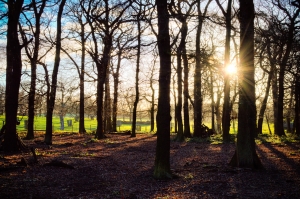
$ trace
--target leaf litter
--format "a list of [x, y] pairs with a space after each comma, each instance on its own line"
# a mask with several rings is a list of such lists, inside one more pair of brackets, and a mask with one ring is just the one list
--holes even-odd
[[[300, 143], [285, 143], [284, 145], [268, 143], [257, 144], [257, 152], [265, 168], [262, 172], [249, 169], [233, 168], [227, 165], [234, 153], [235, 147], [234, 143], [220, 144], [212, 144], [208, 142], [171, 142], [170, 151], [171, 171], [180, 177], [169, 180], [158, 180], [153, 178], [153, 172], [155, 157], [156, 137], [151, 134], [139, 134], [133, 138], [119, 134], [110, 133], [104, 140], [95, 140], [92, 135], [82, 135], [74, 134], [53, 137], [53, 145], [49, 146], [43, 144], [43, 135], [31, 140], [23, 141], [29, 146], [34, 147], [38, 158], [38, 163], [31, 162], [32, 157], [31, 153], [9, 154], [0, 153], [0, 198], [23, 198], [104, 198], [136, 199], [145, 198], [181, 199], [192, 198], [289, 198], [300, 198]], [[22, 158], [26, 160], [26, 165], [18, 164]]]

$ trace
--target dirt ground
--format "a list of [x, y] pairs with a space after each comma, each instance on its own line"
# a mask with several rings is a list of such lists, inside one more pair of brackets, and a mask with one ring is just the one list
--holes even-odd
[[[257, 145], [257, 152], [265, 168], [265, 171], [254, 171], [250, 169], [244, 169], [232, 168], [227, 165], [234, 153], [235, 144], [212, 144], [208, 142], [171, 142], [171, 169], [179, 178], [168, 180], [157, 180], [153, 178], [153, 168], [155, 156], [156, 137], [150, 134], [137, 134], [136, 138], [131, 138], [127, 135], [115, 134], [108, 134], [106, 139], [100, 140], [95, 140], [92, 135], [81, 135], [73, 134], [63, 136], [59, 135], [53, 136], [53, 146], [44, 145], [42, 136], [38, 137], [33, 141], [23, 141], [28, 145], [36, 148], [38, 163], [34, 163], [31, 152], [16, 155], [0, 153], [0, 198], [24, 199], [29, 198], [85, 198], [90, 199], [95, 198], [99, 199], [112, 198], [120, 199], [155, 198], [218, 198], [239, 198], [243, 199], [252, 198], [289, 198], [293, 199], [300, 198], [300, 143], [284, 143], [278, 144], [266, 143]], [[21, 161], [22, 156], [28, 165]]]

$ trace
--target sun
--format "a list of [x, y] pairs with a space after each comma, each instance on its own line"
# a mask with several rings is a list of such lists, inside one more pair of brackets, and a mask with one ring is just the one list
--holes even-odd
[[231, 64], [229, 64], [226, 68], [225, 70], [227, 74], [236, 74], [237, 72], [237, 67], [235, 65]]

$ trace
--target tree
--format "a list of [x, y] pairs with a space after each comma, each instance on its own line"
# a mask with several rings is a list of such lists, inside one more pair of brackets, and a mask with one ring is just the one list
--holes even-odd
[[[177, 55], [177, 59], [178, 93], [178, 102], [176, 106], [176, 118], [178, 122], [178, 129], [176, 140], [183, 141], [185, 137], [191, 137], [190, 129], [188, 100], [189, 96], [188, 89], [188, 60], [186, 50], [186, 40], [188, 32], [188, 24], [187, 20], [190, 15], [192, 11], [193, 6], [196, 2], [196, 1], [190, 4], [189, 2], [178, 2], [176, 6], [174, 0], [169, 4], [169, 9], [173, 17], [177, 19], [181, 24], [180, 31], [181, 39], [176, 51]], [[183, 82], [184, 88], [183, 87], [184, 99], [184, 131], [183, 131], [181, 111], [182, 107], [182, 59], [184, 64], [184, 78]], [[181, 12], [183, 9], [187, 9], [186, 13]], [[186, 3], [188, 5], [182, 5]]]
[[169, 29], [169, 16], [167, 6], [167, 0], [156, 0], [157, 11], [158, 15], [158, 35], [157, 39], [160, 61], [159, 84], [158, 108], [157, 115], [157, 139], [155, 160], [154, 171], [154, 177], [159, 179], [164, 178], [172, 178], [172, 174], [170, 168], [170, 123], [171, 119], [170, 110], [170, 90], [171, 68], [171, 51]]
[[[175, 72], [172, 76], [172, 82], [171, 84], [172, 88], [171, 93], [173, 98], [174, 104], [174, 134], [175, 132], [178, 136], [178, 126], [179, 128], [177, 117], [177, 95], [178, 89], [176, 89], [176, 74]], [[174, 65], [173, 63], [173, 59], [172, 61], [172, 65]], [[171, 129], [172, 131], [172, 127], [171, 125]], [[172, 67], [175, 68], [175, 66]], [[182, 133], [182, 130], [181, 131]]]
[[[214, 75], [216, 71], [214, 67], [212, 67], [216, 64], [214, 64], [210, 66], [208, 70], [209, 72], [210, 87], [211, 107], [211, 130], [212, 128], [213, 132], [216, 132], [215, 125], [215, 114], [219, 113], [220, 95], [221, 94], [219, 90], [220, 90], [218, 85], [217, 89], [218, 88], [217, 92], [215, 91], [214, 87], [214, 83], [217, 82], [215, 79]], [[214, 98], [215, 93], [217, 93], [217, 99], [215, 101], [215, 96]]]
[[[39, 57], [40, 42], [41, 24], [41, 17], [44, 11], [44, 9], [46, 5], [46, 0], [42, 0], [41, 2], [37, 2], [33, 0], [29, 7], [33, 6], [32, 7], [35, 19], [35, 24], [31, 24], [33, 23], [27, 18], [26, 13], [24, 13], [24, 17], [26, 18], [28, 22], [27, 24], [30, 24], [30, 29], [34, 38], [34, 45], [32, 50], [29, 49], [27, 45], [25, 48], [26, 54], [29, 59], [31, 68], [31, 81], [29, 93], [28, 98], [28, 123], [26, 139], [33, 139], [34, 137], [34, 119], [36, 91], [36, 86], [37, 72], [36, 74], [37, 66], [38, 62], [40, 62]], [[23, 30], [21, 31], [22, 35], [23, 42], [27, 42], [27, 38], [24, 31]]]
[[[116, 32], [121, 25], [128, 21], [124, 19], [126, 11], [131, 5], [133, 1], [118, 2], [114, 5], [110, 4], [109, 0], [99, 1], [98, 0], [88, 2], [88, 7], [86, 10], [84, 3], [81, 3], [82, 9], [86, 12], [87, 20], [91, 29], [91, 33], [94, 47], [88, 51], [93, 60], [96, 65], [97, 71], [97, 129], [95, 137], [100, 139], [104, 138], [103, 117], [103, 99], [104, 85], [106, 77], [106, 72], [109, 66], [111, 57], [111, 53], [113, 45], [113, 38]], [[100, 56], [98, 46], [98, 35], [99, 33], [102, 40], [102, 48], [103, 50], [101, 58]], [[96, 9], [101, 7], [104, 9]]]
[[267, 103], [270, 89], [271, 85], [271, 81], [273, 77], [273, 72], [269, 72], [268, 75], [267, 83], [265, 93], [265, 95], [261, 103], [261, 106], [258, 117], [257, 129], [257, 133], [260, 134], [262, 134], [262, 130], [263, 120], [266, 108], [267, 108]]
[[133, 115], [132, 126], [131, 137], [136, 137], [136, 125], [137, 107], [140, 97], [139, 86], [139, 79], [140, 65], [141, 47], [141, 37], [142, 31], [141, 27], [142, 11], [142, 7], [141, 2], [137, 2], [139, 5], [136, 17], [137, 25], [137, 54], [136, 67], [135, 86], [135, 98], [133, 108]]
[[19, 150], [19, 145], [16, 128], [16, 122], [18, 106], [18, 97], [21, 78], [22, 61], [21, 56], [21, 52], [22, 46], [19, 41], [18, 34], [18, 26], [20, 14], [22, 10], [23, 0], [7, 0], [8, 11], [7, 34], [7, 57], [6, 80], [6, 84], [5, 107], [5, 128], [5, 132], [3, 146], [4, 151], [15, 151]]
[[109, 78], [110, 72], [109, 68], [106, 72], [107, 72], [105, 82], [105, 89], [104, 104], [104, 108], [103, 112], [104, 116], [104, 132], [111, 132], [112, 130], [112, 123], [111, 119], [112, 115], [111, 104], [110, 85], [110, 80]]
[[78, 64], [77, 63], [75, 59], [71, 57], [71, 56], [66, 50], [62, 49], [72, 61], [74, 64], [77, 70], [77, 72], [79, 76], [79, 86], [80, 92], [79, 97], [80, 95], [79, 108], [79, 133], [83, 133], [87, 130], [85, 130], [84, 116], [85, 118], [84, 110], [85, 106], [84, 99], [85, 94], [84, 90], [85, 86], [85, 74], [86, 46], [86, 42], [90, 34], [90, 33], [87, 32], [86, 27], [88, 24], [84, 19], [84, 14], [79, 3], [78, 4], [74, 4], [74, 2], [71, 2], [70, 8], [71, 14], [69, 15], [77, 24], [78, 22], [79, 28], [76, 25], [74, 29], [75, 30], [71, 30], [73, 34], [76, 33], [75, 38], [79, 35], [80, 41], [77, 42], [80, 44], [81, 48], [81, 60], [80, 65]]
[[[230, 106], [231, 108], [230, 101], [230, 77], [228, 73], [225, 73], [224, 82], [224, 99], [222, 117], [223, 142], [229, 142], [230, 140], [229, 129], [230, 131], [230, 115], [231, 111]], [[226, 29], [225, 42], [225, 51], [224, 68], [228, 67], [230, 63], [230, 47], [231, 27], [231, 10], [232, 0], [228, 0], [226, 13], [225, 11], [221, 4], [219, 0], [216, 0], [217, 3], [223, 14], [225, 18]]]
[[292, 4], [288, 6], [296, 7], [295, 8], [295, 9], [291, 11], [286, 7], [282, 3], [281, 1], [277, 0], [272, 0], [273, 4], [277, 6], [283, 13], [285, 16], [283, 17], [288, 19], [288, 21], [286, 21], [287, 26], [287, 30], [288, 30], [285, 37], [286, 42], [285, 51], [282, 51], [282, 55], [280, 60], [278, 60], [279, 62], [278, 84], [278, 100], [277, 117], [277, 121], [275, 124], [275, 134], [279, 136], [285, 135], [283, 125], [283, 114], [284, 84], [284, 80], [286, 68], [288, 63], [290, 54], [292, 50], [292, 46], [294, 41], [294, 37], [296, 30], [296, 26], [298, 22], [299, 24], [298, 18], [300, 11], [299, 2], [297, 1], [293, 1], [288, 4]]
[[152, 132], [154, 131], [155, 113], [155, 105], [156, 107], [155, 98], [155, 91], [154, 87], [157, 80], [155, 79], [154, 79], [156, 64], [157, 56], [156, 54], [153, 58], [153, 63], [150, 67], [149, 81], [151, 93], [151, 99], [147, 99], [146, 95], [145, 98], [145, 100], [150, 103], [150, 132]]
[[237, 146], [235, 153], [230, 163], [232, 166], [245, 167], [259, 169], [263, 167], [256, 153], [254, 136], [256, 131], [256, 116], [255, 93], [254, 68], [254, 7], [253, 0], [240, 0], [240, 14], [239, 18], [240, 22], [240, 63], [239, 70], [240, 74], [239, 79], [239, 92], [238, 123]]
[[122, 57], [125, 58], [126, 56], [126, 52], [130, 49], [130, 45], [134, 40], [135, 37], [132, 36], [133, 31], [131, 27], [127, 27], [125, 30], [124, 26], [120, 31], [119, 36], [115, 38], [116, 52], [117, 62], [115, 68], [113, 64], [111, 64], [111, 73], [113, 77], [113, 83], [114, 87], [113, 96], [112, 110], [113, 108], [112, 117], [112, 129], [115, 133], [117, 130], [117, 117], [118, 109], [119, 89], [119, 84], [120, 80], [119, 79], [120, 75], [120, 71], [122, 59]]
[[115, 70], [114, 71], [113, 64], [111, 64], [111, 68], [113, 79], [114, 88], [113, 93], [113, 97], [112, 110], [113, 108], [112, 117], [112, 130], [115, 132], [117, 132], [117, 122], [118, 104], [118, 99], [119, 95], [118, 94], [119, 82], [119, 78], [121, 63], [122, 49], [119, 38], [118, 40], [117, 38], [117, 47], [118, 51], [117, 56], [117, 62]]
[[59, 7], [57, 18], [57, 28], [56, 43], [56, 47], [54, 64], [53, 68], [52, 79], [49, 96], [47, 96], [47, 105], [46, 126], [46, 132], [44, 142], [47, 144], [51, 145], [52, 143], [52, 133], [53, 129], [52, 122], [53, 113], [55, 102], [57, 83], [57, 79], [58, 71], [60, 63], [61, 40], [61, 31], [62, 31], [61, 27], [61, 23], [63, 12], [64, 7], [66, 0], [61, 0]]
[[201, 74], [201, 68], [202, 70], [201, 61], [201, 52], [200, 45], [202, 28], [207, 12], [209, 4], [213, 1], [212, 0], [208, 0], [207, 4], [206, 4], [203, 13], [201, 10], [201, 1], [199, 0], [197, 2], [197, 11], [198, 15], [197, 20], [198, 23], [196, 33], [196, 39], [195, 46], [196, 44], [195, 57], [196, 62], [195, 66], [194, 81], [194, 136], [199, 138], [202, 134], [201, 126], [202, 124], [202, 89], [201, 82], [202, 81]]
[[[263, 70], [268, 73], [272, 91], [274, 120], [274, 126], [275, 134], [279, 136], [285, 135], [284, 128], [283, 129], [284, 111], [288, 101], [290, 105], [291, 105], [294, 85], [288, 85], [286, 79], [290, 78], [292, 58], [293, 46], [295, 46], [295, 40], [298, 32], [296, 31], [299, 15], [299, 7], [297, 1], [292, 1], [286, 2], [274, 0], [266, 2], [275, 6], [267, 10], [264, 8], [259, 12], [260, 20], [258, 31], [259, 38], [257, 38], [260, 46], [260, 62], [264, 63], [264, 56], [269, 63], [268, 63]], [[266, 94], [262, 104], [258, 120], [258, 131], [260, 134], [263, 120], [264, 109], [268, 94]], [[268, 91], [269, 83], [267, 82], [266, 92]], [[290, 88], [291, 95], [284, 94], [289, 91]], [[289, 120], [289, 114], [287, 114], [286, 120]], [[268, 70], [265, 68], [269, 66]], [[290, 107], [289, 110], [291, 110], [291, 106]]]
[[[280, 45], [277, 45], [278, 38], [276, 38], [276, 34], [272, 34], [273, 31], [276, 31], [271, 23], [267, 28], [266, 30], [260, 29], [258, 29], [257, 34], [257, 38], [260, 42], [258, 43], [259, 47], [258, 46], [259, 52], [259, 64], [264, 73], [268, 76], [265, 90], [265, 94], [261, 103], [261, 105], [258, 116], [257, 129], [257, 133], [260, 134], [262, 133], [263, 118], [264, 118], [265, 111], [267, 107], [267, 103], [271, 86], [272, 80], [274, 83], [274, 78], [278, 79], [274, 77], [274, 74], [276, 74], [276, 59], [279, 54]], [[266, 65], [264, 58], [267, 57], [268, 61]], [[265, 67], [269, 66], [270, 68], [269, 70]], [[275, 89], [273, 91], [277, 93]], [[275, 115], [275, 118], [277, 118], [277, 115]], [[277, 108], [275, 105], [276, 109], [277, 111]], [[273, 121], [277, 121], [276, 119]], [[276, 99], [275, 104], [277, 101]], [[276, 96], [278, 95], [273, 95]]]
[[[297, 135], [300, 136], [300, 66], [299, 68], [300, 61], [299, 48], [300, 39], [299, 36], [299, 31], [296, 44], [297, 43], [295, 52], [297, 52], [295, 56], [296, 64], [296, 68], [294, 76], [295, 82], [294, 87], [295, 85], [294, 97], [295, 95], [295, 116], [294, 121], [293, 130], [295, 130]], [[300, 8], [300, 2], [299, 0], [297, 1], [293, 1], [293, 5], [297, 7], [298, 8]]]
[[[295, 100], [295, 116], [293, 128], [295, 129], [297, 135], [300, 136], [300, 68], [298, 67], [297, 66], [295, 77], [295, 94], [294, 92]], [[299, 63], [299, 58], [298, 59], [297, 59]], [[299, 57], [299, 54], [298, 56]]]

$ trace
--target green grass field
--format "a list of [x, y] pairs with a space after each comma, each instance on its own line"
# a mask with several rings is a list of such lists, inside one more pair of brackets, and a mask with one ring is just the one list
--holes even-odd
[[[79, 122], [76, 122], [74, 118], [72, 117], [65, 117], [64, 120], [64, 130], [60, 130], [60, 122], [59, 117], [53, 117], [53, 128], [54, 132], [78, 132], [79, 126]], [[46, 129], [46, 117], [35, 117], [34, 126], [34, 130], [37, 131], [45, 131]], [[97, 126], [97, 121], [96, 119], [92, 120], [89, 118], [85, 118], [85, 128], [87, 132], [92, 132], [96, 130]], [[27, 121], [27, 116], [19, 116], [20, 123], [17, 127], [17, 131], [20, 132], [26, 131], [25, 124], [26, 119]], [[119, 127], [117, 127], [117, 130], [120, 131], [131, 130], [131, 124], [123, 124]], [[150, 131], [150, 125], [138, 125], [141, 127], [141, 131], [146, 132]], [[0, 129], [3, 125], [5, 120], [4, 116], [0, 116]], [[68, 120], [72, 120], [72, 125], [68, 127]]]
[[[64, 120], [64, 130], [60, 130], [60, 122], [59, 117], [53, 117], [53, 126], [54, 132], [78, 132], [79, 125], [79, 121], [77, 123], [73, 117], [65, 117]], [[37, 117], [35, 118], [34, 129], [36, 131], [45, 131], [46, 127], [46, 117]], [[85, 118], [85, 128], [87, 132], [91, 132], [95, 131], [97, 127], [97, 123], [96, 119], [93, 120], [89, 118]], [[20, 124], [21, 125], [17, 125], [17, 127], [18, 132], [21, 132], [26, 131], [25, 124], [26, 119], [27, 121], [27, 116], [19, 116]], [[119, 127], [117, 127], [117, 131], [131, 130], [131, 124], [123, 124]], [[237, 132], [237, 123], [235, 120], [235, 124], [231, 123], [230, 133], [232, 134], [236, 134]], [[150, 130], [150, 125], [143, 124], [138, 126], [142, 127], [141, 128], [140, 131], [145, 132], [149, 132]], [[263, 134], [270, 134], [269, 129], [267, 123], [262, 124], [264, 125], [262, 130]], [[4, 116], [0, 116], [0, 128], [2, 127], [5, 119]], [[273, 134], [274, 129], [274, 125], [270, 123], [270, 128]], [[72, 120], [72, 125], [68, 127], [68, 120]], [[204, 123], [210, 128], [211, 128], [211, 124], [209, 123]], [[191, 131], [193, 131], [193, 126], [191, 126]], [[172, 131], [174, 131], [174, 128], [172, 128]]]
[[[287, 133], [287, 136], [279, 137], [274, 135], [274, 125], [270, 123], [271, 134], [269, 131], [268, 123], [264, 123], [262, 131], [263, 134], [259, 136], [256, 140], [257, 144], [269, 142], [267, 143], [276, 143], [295, 142], [299, 142], [300, 138], [294, 135]], [[60, 130], [60, 122], [59, 117], [53, 117], [53, 130], [54, 134], [74, 133], [78, 133], [79, 123], [80, 122], [76, 122], [74, 118], [68, 117], [64, 117], [64, 130]], [[36, 117], [34, 125], [35, 135], [43, 135], [45, 131], [46, 127], [46, 117]], [[222, 143], [222, 134], [217, 134], [208, 138], [192, 138], [186, 140], [201, 142], [205, 141], [205, 142], [209, 141], [213, 144], [218, 144]], [[88, 133], [94, 133], [97, 127], [97, 123], [96, 119], [93, 120], [85, 117], [85, 128]], [[25, 121], [27, 120], [27, 116], [19, 116], [20, 123], [17, 127], [17, 130], [20, 136], [25, 137], [27, 131], [25, 127]], [[233, 141], [237, 132], [237, 123], [235, 120], [235, 124], [231, 123], [230, 133]], [[137, 129], [138, 132], [144, 133], [148, 133], [150, 130], [150, 125], [144, 124], [140, 124], [140, 129]], [[117, 131], [131, 130], [131, 123], [124, 123], [119, 127], [117, 127]], [[0, 129], [3, 125], [5, 120], [4, 116], [0, 116]], [[68, 120], [72, 120], [72, 125], [68, 127]], [[205, 123], [205, 125], [211, 128], [211, 123]], [[173, 126], [172, 130], [172, 135], [175, 135], [173, 131], [175, 130]], [[193, 133], [193, 127], [191, 124], [191, 130]], [[174, 126], [174, 124], [170, 125]]]

